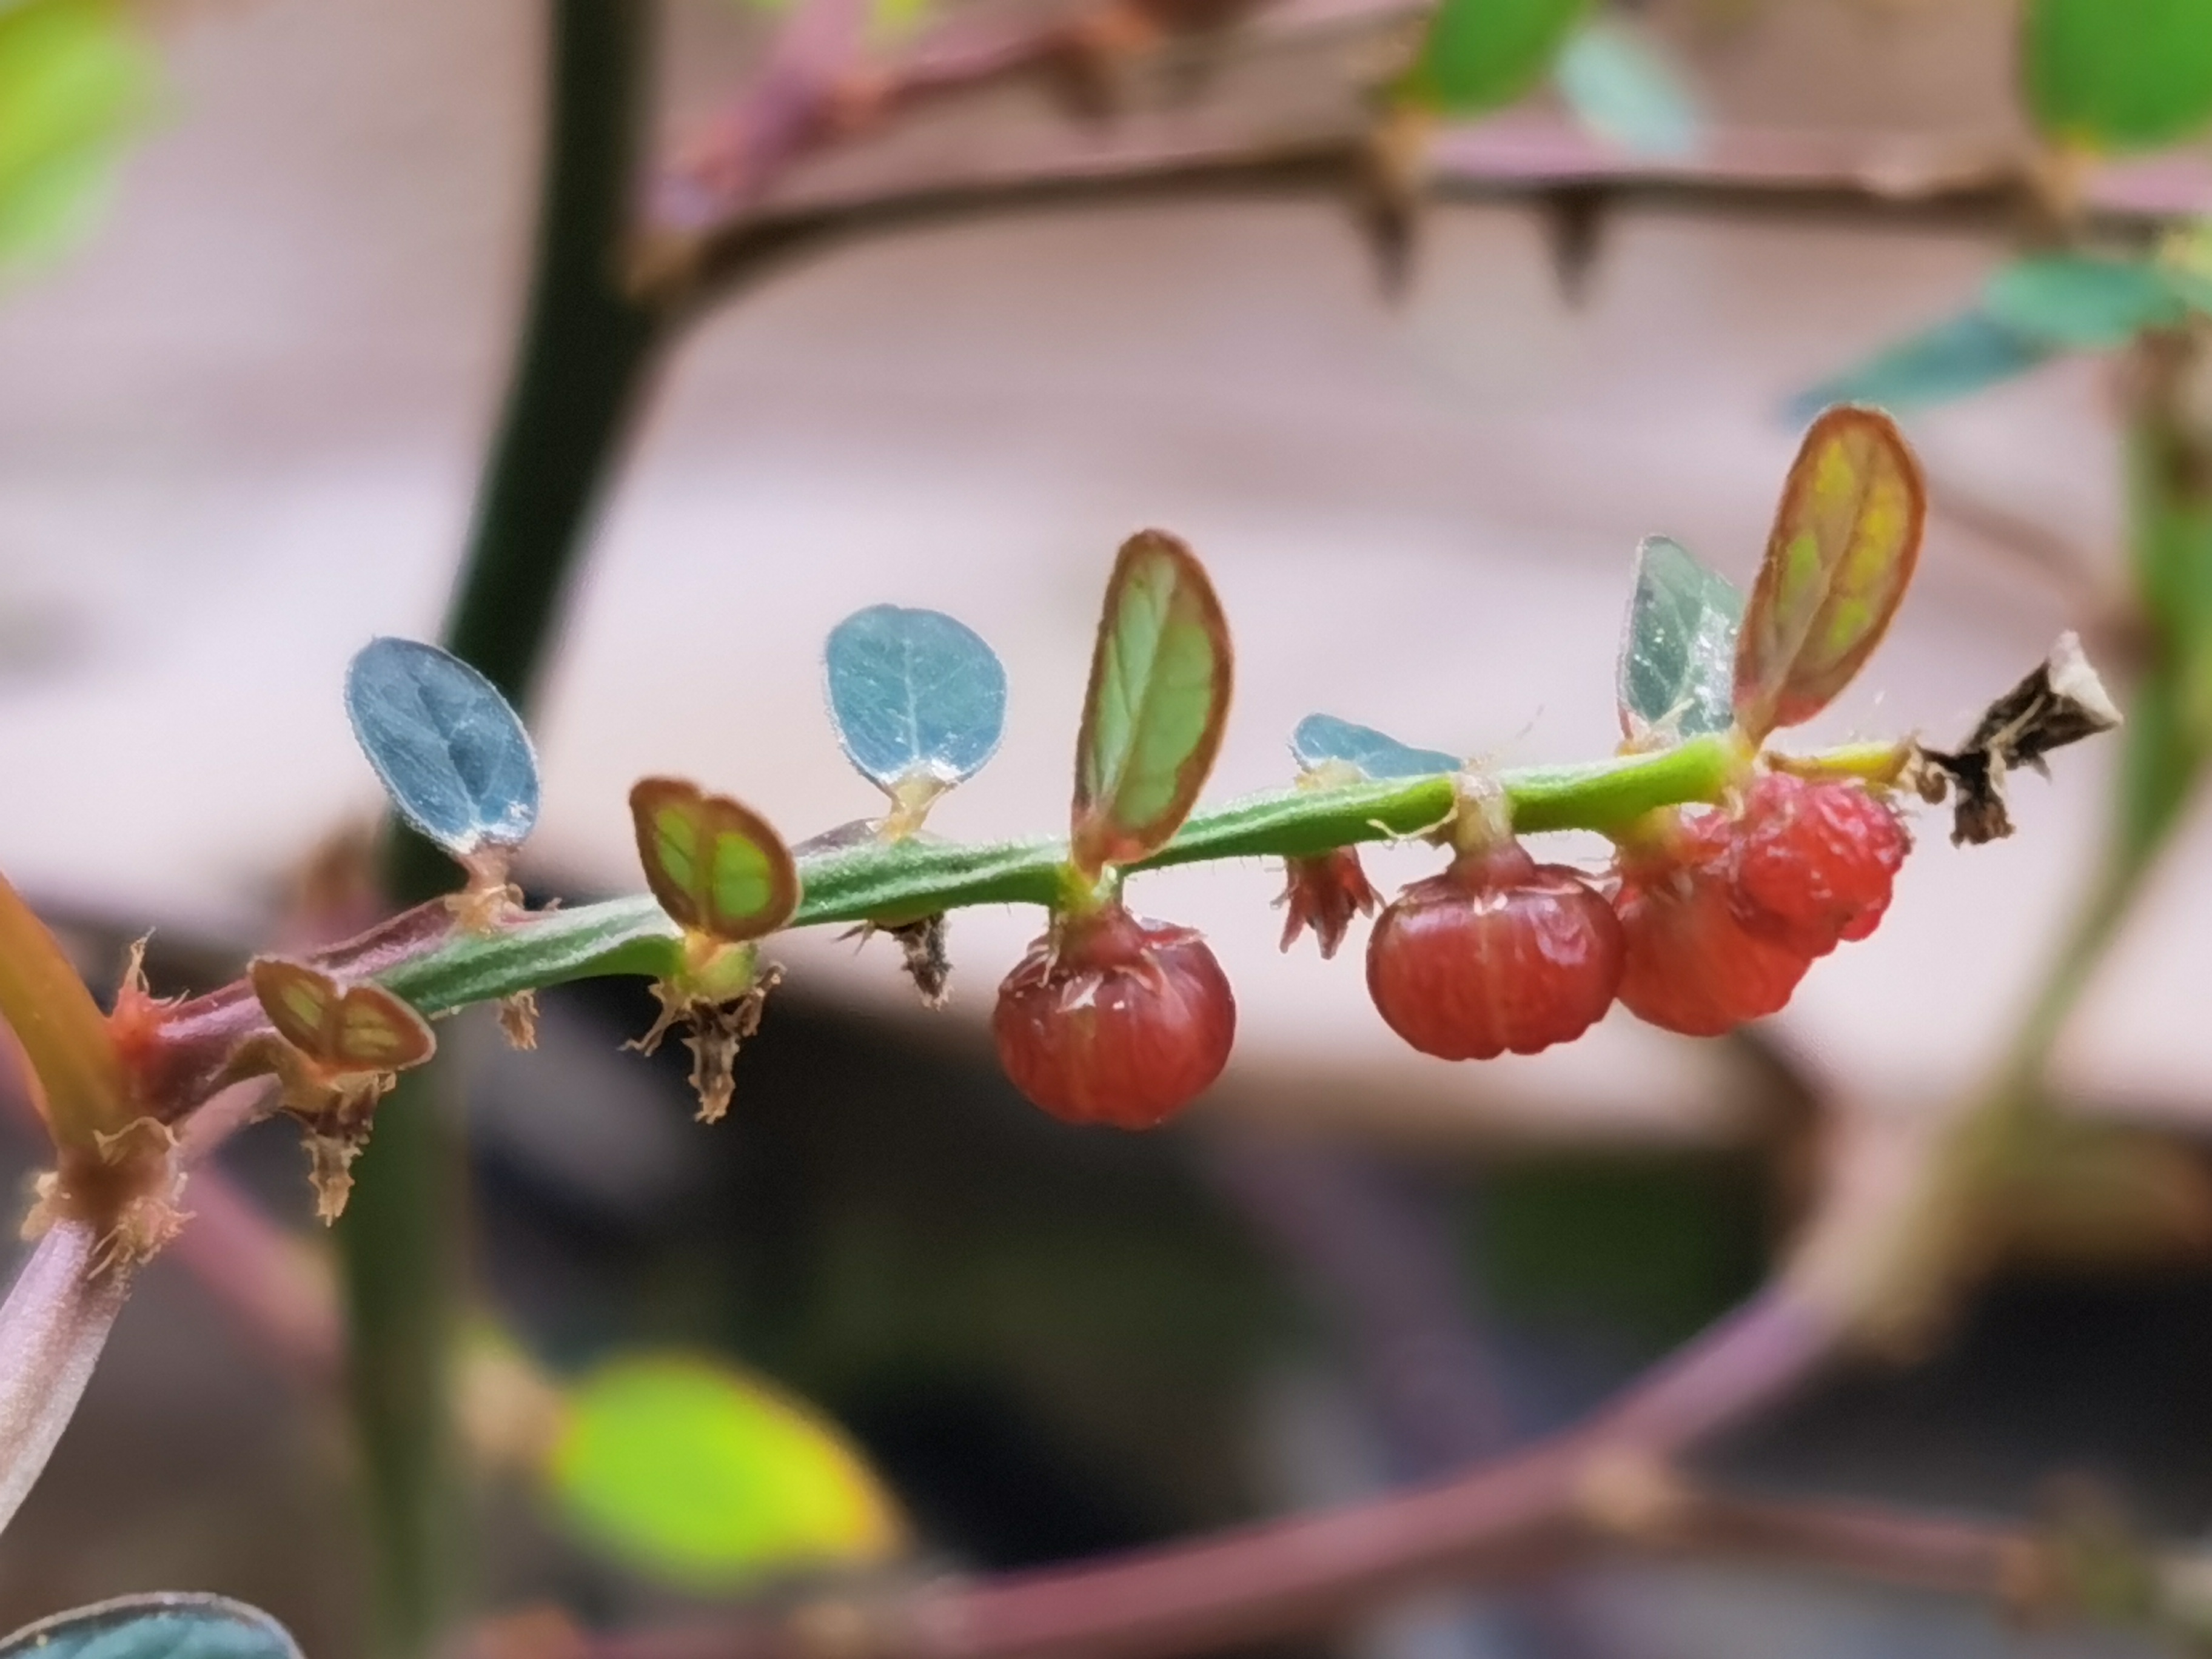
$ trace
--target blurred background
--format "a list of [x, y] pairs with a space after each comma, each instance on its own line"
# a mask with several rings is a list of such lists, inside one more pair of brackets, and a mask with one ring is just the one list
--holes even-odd
[[[643, 392], [532, 703], [546, 803], [522, 873], [534, 896], [582, 900], [638, 885], [624, 793], [640, 774], [672, 771], [740, 794], [796, 839], [876, 810], [823, 716], [819, 641], [840, 617], [878, 600], [947, 610], [998, 647], [1012, 683], [1003, 752], [932, 827], [977, 840], [1056, 824], [1102, 578], [1125, 535], [1167, 527], [1206, 559], [1237, 633], [1239, 687], [1213, 798], [1287, 781], [1290, 727], [1317, 708], [1503, 766], [1599, 757], [1617, 742], [1611, 672], [1638, 538], [1663, 532], [1741, 581], [1755, 568], [1808, 387], [1964, 307], [2039, 228], [2009, 0], [1650, 0], [1601, 20], [1632, 46], [1626, 94], [1553, 74], [1477, 123], [1449, 122], [1400, 270], [1372, 200], [1327, 189], [1048, 201], [813, 245], [696, 308]], [[1759, 1285], [1791, 1237], [1835, 1114], [1936, 1115], [1999, 1066], [2100, 866], [2122, 750], [2101, 744], [2019, 785], [2013, 840], [1959, 852], [1930, 815], [1881, 932], [1820, 963], [1785, 1014], [1740, 1040], [1688, 1042], [1614, 1013], [1585, 1041], [1536, 1059], [1454, 1067], [1406, 1050], [1372, 1012], [1355, 953], [1277, 952], [1279, 868], [1210, 865], [1141, 879], [1136, 908], [1206, 929], [1238, 990], [1241, 1040], [1224, 1081], [1174, 1127], [1140, 1138], [1067, 1129], [1024, 1104], [990, 1061], [989, 990], [1038, 927], [1026, 911], [955, 915], [951, 1006], [921, 1010], [889, 947], [817, 932], [775, 943], [788, 972], [721, 1126], [694, 1126], [680, 1060], [619, 1055], [653, 1010], [629, 981], [549, 994], [539, 1052], [512, 1054], [473, 1017], [446, 1030], [465, 1087], [472, 1255], [484, 1301], [554, 1377], [640, 1346], [707, 1354], [841, 1425], [911, 1528], [906, 1570], [1028, 1567], [1365, 1494], [1474, 1461], [1566, 1424]], [[374, 634], [437, 635], [525, 314], [540, 155], [547, 9], [526, 0], [176, 0], [113, 13], [149, 53], [149, 77], [97, 215], [0, 276], [0, 865], [111, 985], [125, 942], [151, 927], [157, 988], [205, 988], [286, 926], [304, 877], [380, 810], [337, 695], [346, 659]], [[1714, 1454], [1731, 1479], [2032, 1522], [2091, 1510], [2180, 1541], [2212, 1525], [2212, 1275], [2206, 1272], [2205, 825], [2184, 818], [2063, 1032], [2051, 1073], [2069, 1109], [2156, 1136], [2172, 1224], [2012, 1261], [1891, 1355], [1852, 1364]], [[173, 1257], [151, 1267], [55, 1464], [0, 1550], [0, 1620], [137, 1588], [221, 1589], [275, 1611], [318, 1659], [369, 1652], [370, 1553], [341, 1395], [283, 1364], [204, 1273]], [[2131, 392], [2126, 351], [2076, 351], [1909, 419], [1934, 503], [1917, 591], [1869, 672], [1812, 737], [1957, 737], [2069, 627], [2126, 678], [2142, 661], [2123, 459]], [[832, 204], [975, 175], [1108, 167], [1221, 145], [1364, 140], [1421, 12], [1295, 0], [1112, 58], [1109, 97], [1012, 75], [799, 155], [762, 200]], [[1378, 1658], [2119, 1651], [2149, 1639], [1802, 1573], [1685, 1564], [1591, 1565], [1505, 1595], [1424, 1599], [1305, 1644]], [[472, 1604], [620, 1625], [755, 1594], [788, 1563], [708, 1586], [579, 1536], [526, 1480], [477, 1494]], [[681, 155], [790, 36], [788, 14], [717, 0], [663, 0], [647, 148]], [[2085, 198], [2137, 247], [2212, 203], [2202, 145], [2106, 168]], [[263, 1125], [225, 1152], [226, 1170], [315, 1251], [295, 1134]], [[1050, 27], [1055, 5], [963, 0], [953, 15], [875, 19], [872, 62], [940, 28]], [[1425, 874], [1435, 854], [1410, 846], [1370, 855], [1378, 886]], [[4, 1149], [24, 1176], [44, 1152], [15, 1122]]]

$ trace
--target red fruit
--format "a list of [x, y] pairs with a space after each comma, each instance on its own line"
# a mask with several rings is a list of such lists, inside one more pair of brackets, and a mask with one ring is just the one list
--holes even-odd
[[1751, 932], [1812, 957], [1825, 955], [1840, 940], [1864, 939], [1875, 930], [1891, 900], [1894, 877], [1910, 848], [1909, 837], [1893, 810], [1862, 786], [1848, 781], [1813, 781], [1784, 774], [1766, 774], [1756, 780], [1737, 823], [1733, 862], [1736, 915]]
[[1236, 1027], [1234, 995], [1213, 954], [1195, 931], [1138, 920], [1117, 906], [1080, 918], [1060, 918], [1001, 983], [992, 1027], [1001, 1066], [1018, 1090], [1042, 1109], [1071, 1122], [1150, 1128], [1173, 1115], [1216, 1079], [1229, 1057]]
[[1812, 955], [1752, 931], [1739, 919], [1732, 868], [1735, 836], [1732, 820], [1715, 812], [1683, 815], [1680, 841], [1662, 852], [1643, 851], [1626, 858], [1614, 905], [1626, 943], [1626, 963], [1618, 994], [1626, 1006], [1649, 1023], [1691, 1036], [1717, 1036], [1783, 1008], [1810, 964]]
[[1390, 1027], [1419, 1051], [1448, 1060], [1492, 1059], [1507, 1051], [1529, 1054], [1580, 1036], [1609, 1008], [1623, 975], [1624, 945], [1620, 927], [1607, 901], [1571, 868], [1538, 865], [1515, 842], [1462, 856], [1444, 874], [1411, 884], [1386, 908], [1370, 936], [1366, 976], [1375, 1005]]

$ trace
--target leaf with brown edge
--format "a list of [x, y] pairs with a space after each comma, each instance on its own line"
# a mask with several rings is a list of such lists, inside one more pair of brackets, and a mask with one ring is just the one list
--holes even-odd
[[1072, 825], [1072, 860], [1087, 875], [1150, 855], [1171, 840], [1195, 802], [1219, 748], [1231, 693], [1233, 663], [1224, 615], [1203, 568], [1186, 545], [1164, 532], [1146, 530], [1124, 543], [1109, 580], [1092, 662], [1079, 744]]
[[1849, 405], [1827, 410], [1812, 424], [1788, 477], [1765, 555], [1741, 625], [1735, 660], [1734, 707], [1738, 726], [1756, 743], [1778, 727], [1798, 725], [1820, 712], [1850, 682], [1883, 636], [1914, 572], [1924, 522], [1925, 490], [1917, 464], [1893, 421], [1879, 410]]
[[405, 1001], [378, 984], [364, 981], [345, 986], [321, 969], [282, 958], [262, 957], [251, 963], [248, 975], [256, 996], [276, 1031], [285, 1042], [330, 1071], [343, 1073], [392, 1073], [424, 1063], [435, 1053], [435, 1038], [428, 1023]]
[[686, 780], [648, 777], [634, 787], [630, 798], [637, 845], [648, 885], [666, 913], [688, 932], [726, 943], [742, 943], [770, 934], [788, 921], [799, 902], [800, 887], [796, 865], [780, 835], [760, 816], [734, 799], [707, 793]]

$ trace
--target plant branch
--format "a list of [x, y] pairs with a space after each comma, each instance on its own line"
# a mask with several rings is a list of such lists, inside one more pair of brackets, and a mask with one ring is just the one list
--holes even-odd
[[[375, 977], [429, 1014], [571, 980], [618, 973], [665, 977], [677, 964], [678, 931], [648, 894], [534, 915], [490, 936], [454, 935]], [[915, 839], [822, 850], [799, 858], [804, 894], [793, 926], [906, 921], [958, 907], [989, 903], [1051, 904], [1060, 896], [1068, 847], [1060, 839], [976, 845]], [[1168, 848], [1132, 872], [1206, 860], [1306, 855], [1369, 841], [1418, 835], [1444, 823], [1454, 806], [1454, 780], [1449, 775], [1314, 789], [1291, 787], [1194, 815]], [[1718, 799], [1738, 765], [1729, 738], [1707, 736], [1663, 750], [1575, 767], [1536, 769], [1500, 774], [1519, 831], [1618, 829], [1658, 806]]]
[[[1717, 131], [1693, 161], [1630, 157], [1557, 118], [1516, 114], [1442, 133], [1426, 151], [1419, 184], [1422, 198], [1438, 204], [1518, 202], [1544, 209], [1565, 199], [1735, 217], [1775, 216], [1927, 227], [1946, 232], [2015, 225], [2030, 191], [2025, 157], [2008, 145], [1872, 153], [1861, 137], [1752, 129]], [[771, 192], [742, 211], [695, 230], [677, 228], [682, 253], [664, 252], [642, 289], [647, 298], [670, 309], [696, 308], [711, 293], [745, 283], [791, 259], [849, 240], [1034, 210], [1190, 200], [1320, 199], [1358, 204], [1372, 192], [1376, 167], [1375, 134], [1361, 126], [1285, 142], [1244, 139], [1134, 143], [935, 176], [923, 174], [844, 190]], [[2212, 210], [2212, 170], [2187, 156], [2105, 168], [2086, 187], [2086, 226], [2102, 234], [2141, 238], [2177, 216]]]
[[37, 1243], [0, 1307], [0, 1528], [10, 1521], [34, 1483], [76, 1407], [130, 1290], [130, 1273], [104, 1262], [105, 1243], [94, 1227], [82, 1221], [56, 1222]]
[[807, 1605], [786, 1620], [767, 1616], [611, 1636], [591, 1643], [592, 1659], [821, 1659], [823, 1632], [836, 1632], [842, 1651], [863, 1659], [1126, 1659], [1205, 1650], [1324, 1626], [1413, 1588], [1495, 1579], [1551, 1565], [1602, 1538], [1632, 1535], [1621, 1492], [1643, 1482], [1668, 1492], [1663, 1462], [1721, 1428], [1746, 1419], [1820, 1367], [1844, 1337], [1841, 1327], [1823, 1310], [1771, 1290], [1724, 1321], [1583, 1428], [1451, 1479], [1341, 1510], [1289, 1519], [1097, 1562], [975, 1582], [930, 1584], [891, 1600]]
[[[532, 292], [505, 414], [483, 478], [467, 559], [443, 635], [447, 645], [523, 707], [541, 670], [573, 570], [655, 355], [660, 319], [625, 291], [653, 0], [549, 0], [544, 152]], [[347, 1311], [349, 1382], [379, 1563], [377, 1650], [410, 1659], [434, 1648], [462, 1587], [462, 1497], [451, 1403], [460, 1284], [465, 1277], [464, 1156], [457, 1122], [441, 1108], [436, 1077], [414, 1074], [381, 1106], [378, 1133], [359, 1170], [364, 1179], [336, 1234]], [[396, 836], [386, 886], [402, 902], [434, 893], [447, 877], [441, 859], [413, 836]]]

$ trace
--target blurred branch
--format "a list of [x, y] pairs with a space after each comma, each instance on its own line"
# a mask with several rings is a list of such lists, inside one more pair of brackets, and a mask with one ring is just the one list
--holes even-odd
[[931, 1584], [894, 1597], [811, 1603], [792, 1614], [672, 1627], [592, 1640], [592, 1659], [817, 1659], [830, 1647], [852, 1659], [1119, 1659], [1212, 1649], [1327, 1625], [1414, 1587], [1495, 1577], [1544, 1566], [1622, 1529], [1622, 1481], [1665, 1483], [1663, 1460], [1759, 1412], [1819, 1368], [1842, 1340], [1841, 1328], [1822, 1308], [1772, 1290], [1722, 1322], [1583, 1428], [1455, 1478], [1372, 1502], [1098, 1562], [980, 1582]]
[[[443, 639], [522, 708], [540, 675], [590, 521], [612, 473], [661, 335], [657, 314], [633, 301], [625, 287], [654, 0], [549, 0], [543, 164], [531, 296], [501, 426], [485, 465], [469, 544]], [[441, 1097], [442, 1066], [410, 1075], [379, 1109], [378, 1132], [358, 1170], [362, 1182], [336, 1234], [349, 1338], [344, 1351], [378, 1570], [376, 1652], [410, 1659], [434, 1647], [465, 1582], [462, 1486], [451, 1402], [465, 1261], [464, 1155], [459, 1126]], [[425, 842], [396, 836], [386, 887], [399, 905], [434, 894], [452, 874]]]
[[1513, 1437], [1504, 1388], [1478, 1326], [1475, 1290], [1462, 1280], [1443, 1217], [1377, 1162], [1341, 1146], [1304, 1143], [1233, 1129], [1206, 1139], [1201, 1158], [1213, 1186], [1291, 1268], [1295, 1278], [1330, 1309], [1402, 1471], [1425, 1474], [1497, 1453]]
[[[1364, 129], [1288, 141], [1176, 141], [1107, 147], [835, 193], [772, 195], [754, 209], [659, 247], [639, 277], [644, 298], [680, 310], [795, 258], [849, 240], [1028, 211], [1162, 202], [1320, 198], [1357, 207], [1370, 201], [1382, 160], [1372, 132]], [[1503, 202], [1547, 207], [1563, 193], [1597, 193], [1604, 204], [1735, 216], [1785, 216], [1924, 228], [1949, 234], [2014, 224], [2027, 198], [2026, 173], [2017, 156], [1979, 152], [1947, 161], [1934, 152], [1912, 168], [1779, 132], [1717, 133], [1701, 161], [1689, 166], [1621, 155], [1559, 120], [1512, 117], [1442, 134], [1428, 150], [1419, 190], [1430, 204]], [[2088, 192], [2096, 221], [2108, 229], [2146, 234], [2168, 213], [2212, 209], [2212, 169], [2176, 167], [2154, 173], [2111, 170]]]

